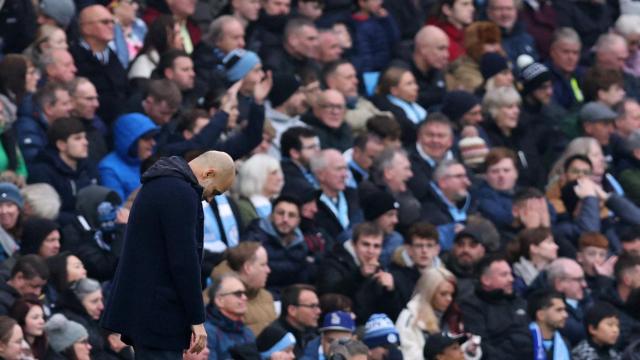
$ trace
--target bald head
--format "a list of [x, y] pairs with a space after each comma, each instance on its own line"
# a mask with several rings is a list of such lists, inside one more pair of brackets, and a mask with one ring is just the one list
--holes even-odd
[[215, 196], [224, 193], [232, 186], [235, 179], [235, 165], [232, 158], [226, 153], [217, 151], [209, 151], [202, 154], [188, 163], [199, 183], [204, 189], [203, 194], [203, 198], [209, 201]]
[[93, 50], [103, 50], [106, 45], [114, 38], [114, 23], [113, 16], [107, 8], [101, 5], [92, 5], [87, 7], [86, 7], [80, 12], [79, 17], [80, 33], [85, 40], [89, 43]]
[[550, 263], [547, 269], [547, 276], [549, 285], [555, 290], [564, 294], [567, 298], [581, 300], [584, 296], [584, 289], [586, 286], [583, 269], [581, 267], [575, 260], [568, 258], [559, 258]]
[[436, 69], [441, 70], [445, 68], [448, 63], [449, 53], [449, 39], [445, 32], [439, 28], [431, 25], [429, 25], [422, 28], [415, 36], [415, 47], [413, 57], [413, 59], [416, 65], [421, 71], [425, 72], [431, 69]]
[[621, 70], [624, 68], [624, 64], [629, 55], [628, 47], [625, 39], [620, 35], [612, 33], [608, 33], [600, 36], [595, 46], [596, 56], [596, 64], [604, 69]]

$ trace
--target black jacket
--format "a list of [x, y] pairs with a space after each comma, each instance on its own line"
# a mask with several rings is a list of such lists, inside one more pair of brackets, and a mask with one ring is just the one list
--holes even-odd
[[242, 241], [255, 241], [260, 242], [267, 252], [268, 256], [268, 262], [271, 272], [268, 277], [267, 286], [270, 291], [278, 293], [281, 288], [298, 283], [311, 283], [312, 280], [314, 264], [309, 262], [307, 258], [309, 254], [302, 232], [298, 229], [295, 230], [294, 238], [288, 246], [284, 246], [281, 240], [281, 236], [275, 228], [269, 218], [257, 218], [248, 227]]
[[372, 277], [364, 277], [353, 256], [345, 249], [344, 244], [337, 244], [333, 250], [332, 254], [328, 255], [321, 263], [318, 274], [317, 289], [319, 294], [338, 293], [347, 296], [352, 300], [357, 324], [364, 324], [373, 313], [385, 313], [394, 321], [404, 306], [397, 291], [389, 291], [383, 287]]
[[409, 162], [410, 160], [413, 177], [408, 180], [407, 185], [418, 201], [423, 202], [427, 200], [430, 195], [431, 191], [429, 183], [432, 179], [432, 176], [435, 169], [425, 160], [421, 157], [416, 148], [416, 144], [414, 142], [409, 148]]
[[317, 226], [323, 230], [323, 235], [327, 241], [326, 248], [331, 249], [334, 243], [341, 240], [344, 240], [345, 230], [348, 230], [357, 224], [363, 221], [363, 214], [361, 208], [360, 210], [358, 195], [356, 189], [346, 188], [344, 191], [345, 197], [348, 204], [348, 211], [350, 223], [349, 229], [344, 229], [337, 218], [327, 205], [326, 205], [321, 201], [317, 201], [318, 211], [315, 216], [315, 222]]
[[86, 267], [88, 277], [101, 281], [111, 280], [114, 276], [117, 264], [124, 242], [124, 225], [116, 224], [102, 228], [98, 213], [98, 206], [103, 202], [109, 202], [115, 207], [119, 206], [122, 202], [116, 191], [100, 186], [91, 186], [79, 191], [77, 202], [77, 213], [72, 222], [62, 228], [63, 250], [69, 250], [81, 260]]
[[334, 148], [341, 152], [344, 152], [353, 146], [353, 134], [350, 125], [343, 121], [340, 127], [336, 128], [331, 128], [327, 126], [319, 119], [311, 113], [303, 115], [302, 120], [315, 130], [320, 141], [322, 149]]
[[501, 290], [487, 292], [477, 288], [474, 294], [462, 300], [460, 306], [465, 322], [465, 330], [482, 337], [483, 359], [499, 360], [504, 359], [527, 359], [533, 357], [531, 336], [528, 326], [529, 321], [526, 310], [526, 301], [520, 298], [504, 294]]
[[107, 360], [116, 359], [118, 358], [107, 353], [107, 349], [109, 346], [108, 342], [103, 338], [101, 329], [98, 321], [91, 318], [79, 300], [70, 288], [61, 294], [56, 304], [56, 312], [64, 315], [67, 319], [80, 323], [87, 331], [89, 336], [88, 340], [91, 346], [91, 359]]
[[178, 157], [162, 158], [143, 174], [141, 181], [143, 185], [139, 192], [131, 210], [125, 236], [125, 244], [114, 280], [111, 295], [108, 300], [102, 322], [103, 327], [122, 334], [124, 342], [160, 349], [179, 351], [190, 347], [191, 325], [204, 323], [205, 318], [201, 278], [201, 261], [203, 254], [203, 226], [204, 216], [201, 202], [203, 190], [186, 161]]
[[421, 275], [420, 271], [414, 266], [410, 267], [398, 265], [399, 264], [392, 263], [389, 267], [389, 271], [392, 275], [394, 280], [395, 291], [398, 295], [398, 299], [404, 307], [411, 299], [416, 285]]
[[417, 125], [410, 120], [403, 109], [389, 101], [385, 95], [376, 95], [371, 98], [372, 103], [381, 111], [389, 111], [392, 113], [395, 120], [400, 126], [401, 130], [401, 141], [404, 147], [409, 147], [416, 143], [417, 129]]
[[13, 305], [16, 300], [22, 296], [16, 291], [16, 289], [9, 285], [5, 281], [0, 284], [0, 315], [8, 315], [10, 309]]
[[73, 219], [76, 208], [76, 198], [78, 191], [90, 185], [98, 183], [98, 173], [95, 165], [86, 160], [79, 160], [75, 170], [68, 166], [61, 158], [56, 149], [50, 146], [41, 151], [34, 161], [33, 165], [29, 167], [29, 183], [47, 183], [54, 187], [56, 191], [60, 196], [62, 203], [58, 219], [61, 225], [69, 224]]
[[88, 78], [96, 88], [99, 96], [100, 106], [98, 110], [98, 115], [106, 122], [110, 124], [121, 114], [122, 104], [124, 104], [126, 99], [128, 86], [127, 74], [113, 51], [109, 49], [109, 59], [107, 64], [102, 64], [96, 59], [91, 51], [84, 48], [78, 44], [70, 46], [69, 51], [73, 57], [77, 68], [77, 76], [83, 76]]

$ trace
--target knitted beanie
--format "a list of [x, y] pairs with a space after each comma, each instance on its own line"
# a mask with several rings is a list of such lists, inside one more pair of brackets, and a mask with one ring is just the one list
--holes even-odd
[[486, 144], [485, 140], [478, 136], [471, 137], [467, 137], [463, 138], [459, 141], [458, 145], [462, 159], [465, 165], [471, 168], [476, 168], [483, 164], [488, 153], [489, 153], [489, 149]]
[[295, 344], [296, 340], [293, 334], [276, 325], [270, 325], [262, 331], [256, 340], [256, 344], [259, 352], [262, 359], [269, 359], [272, 354], [276, 352], [282, 351]]
[[37, 254], [45, 238], [52, 232], [58, 228], [58, 224], [51, 220], [43, 218], [32, 217], [25, 220], [21, 246], [21, 252], [23, 255], [30, 254]]
[[76, 322], [68, 320], [63, 314], [55, 314], [45, 323], [45, 330], [49, 344], [55, 352], [59, 353], [72, 346], [76, 342], [84, 338], [88, 338], [88, 332], [82, 325]]
[[18, 187], [12, 183], [6, 182], [0, 182], [0, 203], [8, 201], [14, 203], [22, 210], [24, 203], [22, 195], [21, 195]]
[[399, 334], [394, 325], [387, 315], [380, 313], [371, 315], [371, 316], [366, 323], [365, 328], [365, 332], [362, 340], [370, 349], [381, 346], [390, 345], [394, 345], [399, 343]]
[[508, 59], [499, 53], [491, 52], [483, 55], [480, 61], [480, 67], [481, 73], [485, 81], [489, 79], [499, 73], [505, 70], [509, 69]]
[[466, 91], [451, 91], [446, 94], [443, 101], [441, 112], [447, 116], [453, 123], [458, 123], [461, 118], [475, 106], [481, 103], [479, 99], [473, 94]]
[[272, 107], [275, 108], [279, 106], [288, 100], [293, 94], [297, 92], [301, 85], [300, 81], [294, 75], [288, 74], [281, 74], [273, 77], [273, 86], [268, 96], [270, 102]]
[[545, 65], [534, 61], [529, 55], [521, 55], [518, 59], [518, 68], [521, 68], [520, 76], [523, 87], [522, 94], [525, 96], [537, 89], [546, 82], [551, 80], [551, 72]]
[[376, 219], [380, 216], [384, 214], [388, 211], [395, 209], [399, 209], [399, 204], [392, 195], [384, 191], [376, 191], [366, 196], [362, 201], [362, 206], [364, 213], [365, 220], [372, 221]]
[[52, 19], [59, 25], [64, 28], [67, 28], [75, 14], [76, 10], [74, 2], [71, 0], [40, 0], [40, 11], [46, 16]]
[[257, 54], [251, 51], [240, 49], [235, 49], [226, 55], [223, 60], [223, 64], [226, 71], [227, 80], [233, 83], [243, 79], [254, 67], [261, 62]]

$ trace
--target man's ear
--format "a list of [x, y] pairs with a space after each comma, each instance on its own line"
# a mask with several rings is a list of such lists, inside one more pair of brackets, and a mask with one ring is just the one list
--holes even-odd
[[55, 145], [58, 152], [62, 152], [66, 149], [67, 145], [66, 141], [60, 140], [56, 140]]
[[202, 178], [205, 179], [207, 179], [215, 177], [217, 175], [217, 171], [213, 168], [208, 168], [202, 171]]

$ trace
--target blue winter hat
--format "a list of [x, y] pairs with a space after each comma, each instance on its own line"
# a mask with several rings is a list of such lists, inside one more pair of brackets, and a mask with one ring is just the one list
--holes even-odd
[[18, 187], [12, 183], [6, 182], [0, 182], [0, 203], [9, 201], [14, 203], [22, 210], [24, 203], [23, 198]]
[[257, 54], [251, 51], [240, 49], [235, 49], [227, 54], [223, 59], [223, 63], [226, 73], [227, 80], [233, 83], [240, 80], [246, 76], [257, 64], [261, 63], [261, 61]]
[[71, 0], [41, 0], [40, 3], [40, 11], [46, 16], [52, 19], [59, 25], [64, 28], [67, 28], [69, 25], [76, 12], [76, 8], [74, 2]]
[[394, 325], [387, 315], [379, 313], [371, 315], [371, 316], [366, 323], [363, 341], [370, 349], [377, 347], [391, 345], [399, 345], [399, 334]]
[[296, 344], [295, 336], [290, 332], [287, 331], [276, 325], [271, 325], [264, 329], [260, 334], [256, 340], [256, 345], [262, 359], [269, 359], [273, 353], [284, 350]]
[[353, 318], [351, 314], [343, 311], [334, 311], [326, 314], [323, 320], [322, 326], [318, 329], [320, 332], [329, 331], [336, 331], [355, 332], [355, 324]]
[[480, 70], [483, 77], [485, 81], [489, 79], [495, 75], [505, 70], [509, 69], [508, 59], [498, 53], [491, 52], [483, 55], [480, 61]]

